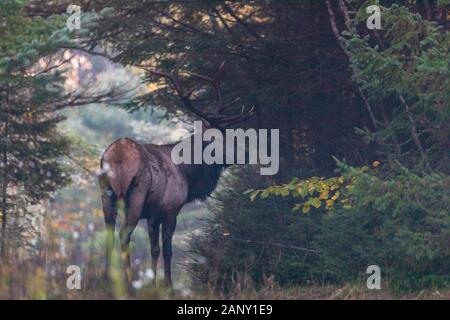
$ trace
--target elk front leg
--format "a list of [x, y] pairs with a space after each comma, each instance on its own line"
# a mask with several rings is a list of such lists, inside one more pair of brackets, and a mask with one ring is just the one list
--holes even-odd
[[102, 202], [104, 217], [105, 222], [107, 231], [106, 244], [105, 274], [104, 275], [106, 280], [109, 276], [113, 249], [114, 247], [114, 238], [115, 228], [117, 213], [116, 201], [116, 197], [112, 190], [106, 186], [102, 188]]
[[162, 225], [162, 231], [163, 253], [164, 262], [165, 280], [165, 285], [172, 288], [171, 269], [172, 247], [172, 239], [174, 231], [176, 227], [176, 214], [169, 214], [164, 216], [164, 219]]
[[148, 232], [150, 241], [151, 249], [152, 265], [152, 269], [154, 274], [154, 278], [153, 282], [156, 287], [157, 267], [158, 261], [160, 253], [159, 238], [160, 231], [159, 231], [161, 223], [161, 222], [159, 218], [154, 216], [149, 219], [148, 220]]
[[120, 231], [120, 235], [122, 255], [124, 257], [125, 269], [127, 277], [128, 282], [130, 283], [132, 278], [131, 273], [131, 267], [129, 247], [131, 235], [136, 227], [141, 216], [145, 199], [145, 193], [140, 192], [137, 188], [131, 192], [130, 196], [125, 199], [125, 220]]

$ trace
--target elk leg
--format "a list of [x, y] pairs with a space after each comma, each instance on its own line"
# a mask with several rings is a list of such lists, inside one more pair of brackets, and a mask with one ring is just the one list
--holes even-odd
[[153, 217], [149, 219], [148, 220], [148, 232], [150, 241], [151, 249], [152, 264], [152, 268], [154, 275], [154, 284], [156, 287], [157, 266], [160, 253], [159, 238], [159, 231], [161, 222], [160, 222], [159, 218]]
[[136, 227], [141, 216], [145, 199], [145, 195], [136, 188], [125, 201], [125, 220], [120, 231], [120, 237], [122, 254], [124, 257], [125, 266], [127, 277], [131, 282], [131, 264], [130, 259], [129, 244], [131, 239], [131, 235]]
[[114, 236], [115, 228], [117, 213], [116, 201], [116, 197], [110, 188], [106, 187], [102, 189], [102, 202], [104, 217], [105, 222], [107, 231], [106, 246], [105, 275], [106, 280], [109, 277], [112, 254], [114, 246]]
[[162, 231], [163, 253], [164, 263], [165, 279], [165, 283], [167, 287], [172, 287], [171, 271], [172, 244], [172, 239], [173, 235], [176, 225], [176, 215], [172, 215], [168, 214], [164, 218], [162, 225]]

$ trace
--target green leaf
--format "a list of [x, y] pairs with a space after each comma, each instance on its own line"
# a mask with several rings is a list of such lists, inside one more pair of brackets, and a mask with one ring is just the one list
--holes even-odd
[[306, 184], [304, 184], [300, 189], [299, 191], [300, 195], [304, 198], [308, 195], [308, 189]]
[[268, 190], [263, 190], [260, 196], [260, 197], [264, 199], [268, 197], [270, 193]]
[[316, 208], [319, 208], [321, 205], [321, 200], [318, 198], [313, 198], [309, 200], [309, 203]]
[[294, 184], [298, 183], [299, 179], [296, 177], [292, 178], [292, 179], [289, 184]]

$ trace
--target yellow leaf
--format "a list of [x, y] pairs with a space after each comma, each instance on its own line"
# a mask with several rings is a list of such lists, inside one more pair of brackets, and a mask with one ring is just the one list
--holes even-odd
[[304, 205], [302, 211], [305, 215], [306, 214], [310, 211], [310, 206], [308, 205]]
[[320, 186], [323, 191], [327, 191], [329, 190], [329, 186], [325, 183], [321, 181], [320, 184]]
[[329, 199], [331, 200], [326, 200], [326, 203], [327, 207], [333, 207], [334, 205], [334, 200], [333, 200]]
[[320, 200], [324, 200], [328, 199], [329, 193], [328, 191], [324, 191], [320, 194], [319, 198]]
[[340, 193], [339, 191], [336, 191], [335, 195], [332, 195], [334, 196], [330, 199], [335, 200], [339, 197]]
[[252, 202], [255, 201], [256, 198], [260, 192], [260, 190], [255, 190], [257, 191], [252, 192], [250, 196], [250, 198]]

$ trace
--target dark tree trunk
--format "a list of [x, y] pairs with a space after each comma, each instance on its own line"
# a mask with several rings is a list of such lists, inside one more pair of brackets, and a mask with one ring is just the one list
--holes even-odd
[[[5, 141], [4, 148], [2, 156], [3, 166], [3, 171], [2, 194], [2, 225], [1, 230], [2, 228], [1, 239], [1, 257], [6, 259], [7, 252], [6, 248], [7, 230], [6, 231], [8, 214], [7, 213], [7, 198], [8, 178], [7, 165], [8, 143], [8, 114], [6, 111], [5, 130], [4, 137]], [[6, 96], [6, 103], [8, 107], [9, 93], [7, 89]]]

